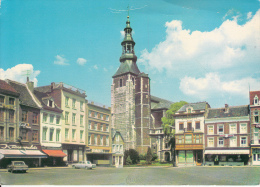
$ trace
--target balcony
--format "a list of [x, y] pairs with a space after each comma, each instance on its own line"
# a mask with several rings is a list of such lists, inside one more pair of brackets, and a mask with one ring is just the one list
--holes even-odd
[[194, 132], [194, 128], [192, 127], [188, 128], [184, 128], [184, 132]]
[[150, 130], [149, 135], [154, 136], [160, 135], [164, 135], [163, 129], [157, 129], [155, 130]]

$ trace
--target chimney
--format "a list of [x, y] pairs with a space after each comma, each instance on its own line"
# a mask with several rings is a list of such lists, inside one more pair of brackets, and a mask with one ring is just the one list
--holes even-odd
[[225, 113], [228, 113], [229, 109], [229, 108], [228, 104], [225, 104]]
[[26, 83], [29, 89], [33, 94], [34, 91], [34, 82], [30, 81], [27, 81]]
[[55, 83], [53, 81], [51, 84], [51, 93], [53, 91]]

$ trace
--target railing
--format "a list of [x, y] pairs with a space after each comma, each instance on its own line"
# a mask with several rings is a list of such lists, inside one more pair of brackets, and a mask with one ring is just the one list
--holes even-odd
[[63, 87], [69, 89], [73, 91], [78, 92], [81, 94], [85, 94], [87, 93], [83, 90], [70, 85], [62, 82], [58, 82], [60, 83], [55, 83], [55, 84], [54, 88], [58, 88]]
[[184, 128], [184, 132], [194, 132], [194, 128], [193, 127], [191, 128]]

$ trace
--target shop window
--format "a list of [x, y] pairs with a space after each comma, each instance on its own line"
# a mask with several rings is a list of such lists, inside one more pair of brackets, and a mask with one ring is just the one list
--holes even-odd
[[38, 139], [39, 135], [37, 130], [33, 130], [32, 135], [32, 141], [34, 142], [38, 142]]
[[33, 118], [32, 122], [35, 124], [38, 124], [38, 113], [37, 112], [33, 112]]
[[208, 125], [208, 133], [209, 135], [213, 135], [214, 133], [214, 128], [211, 124], [209, 127]]
[[15, 101], [15, 99], [13, 98], [9, 98], [9, 105], [14, 105]]
[[27, 122], [28, 120], [28, 112], [24, 110], [22, 110], [22, 122]]
[[179, 129], [180, 131], [184, 129], [184, 127], [183, 123], [179, 123]]
[[14, 121], [14, 110], [9, 110], [9, 122], [14, 123], [15, 119]]

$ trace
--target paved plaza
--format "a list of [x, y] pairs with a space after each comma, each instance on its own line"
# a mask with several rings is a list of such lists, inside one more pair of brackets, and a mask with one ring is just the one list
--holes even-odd
[[125, 168], [118, 169], [114, 168], [101, 168], [99, 167], [92, 170], [65, 168], [47, 168], [31, 169], [26, 173], [9, 173], [5, 170], [0, 170], [1, 184], [20, 185], [260, 185], [260, 167], [153, 167]]

